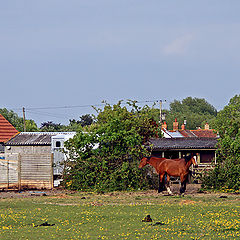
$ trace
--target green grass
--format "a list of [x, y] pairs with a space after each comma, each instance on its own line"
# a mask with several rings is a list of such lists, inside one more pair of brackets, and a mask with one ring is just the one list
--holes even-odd
[[[226, 198], [220, 198], [217, 194], [179, 197], [177, 196], [170, 197], [158, 195], [154, 192], [147, 194], [143, 192], [135, 193], [115, 193], [99, 195], [91, 193], [78, 193], [70, 195], [38, 197], [18, 199], [4, 199], [0, 200], [0, 239], [91, 239], [240, 239], [240, 220], [239, 195], [230, 195]], [[147, 223], [141, 221], [149, 213], [154, 222]], [[56, 225], [50, 226], [38, 226], [45, 222]], [[158, 222], [164, 223], [162, 224], [154, 225]]]

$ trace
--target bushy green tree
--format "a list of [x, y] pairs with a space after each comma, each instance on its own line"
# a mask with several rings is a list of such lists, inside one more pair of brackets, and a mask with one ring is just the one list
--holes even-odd
[[204, 99], [198, 98], [187, 97], [181, 101], [175, 100], [170, 104], [170, 110], [168, 111], [165, 110], [166, 114], [166, 121], [169, 127], [169, 129], [172, 129], [172, 124], [177, 117], [179, 124], [183, 124], [184, 120], [187, 120], [187, 129], [191, 129], [193, 130], [197, 128], [198, 127], [202, 127], [204, 126], [206, 122], [211, 123], [215, 118], [217, 114], [217, 110], [210, 104]]
[[85, 114], [85, 115], [80, 116], [80, 120], [72, 119], [69, 120], [69, 125], [65, 126], [64, 126], [63, 130], [66, 131], [78, 131], [79, 129], [88, 128], [88, 126], [90, 126], [94, 124], [94, 120], [93, 116], [89, 114]]
[[65, 126], [59, 123], [55, 123], [51, 121], [49, 121], [41, 123], [40, 131], [41, 130], [43, 132], [57, 132], [64, 131], [62, 130], [66, 127]]
[[218, 142], [217, 159], [217, 165], [215, 169], [207, 174], [204, 178], [203, 186], [207, 188], [222, 189], [222, 188], [236, 190], [240, 190], [240, 95], [237, 95], [232, 98], [227, 106], [225, 106], [223, 110], [219, 112], [214, 123], [214, 127], [218, 132], [220, 138]]
[[95, 124], [88, 133], [80, 131], [71, 139], [65, 144], [69, 152], [69, 160], [66, 164], [66, 171], [64, 177], [66, 186], [72, 189], [83, 190], [94, 190], [98, 191], [111, 190], [125, 190], [143, 188], [146, 184], [143, 172], [138, 169], [139, 160], [144, 155], [149, 154], [146, 150], [143, 144], [148, 138], [156, 135], [157, 131], [157, 126], [152, 119], [147, 116], [147, 107], [141, 108], [137, 107], [136, 102], [128, 101], [128, 107], [122, 107], [120, 102], [112, 106], [106, 104], [103, 110], [97, 109], [98, 113]]

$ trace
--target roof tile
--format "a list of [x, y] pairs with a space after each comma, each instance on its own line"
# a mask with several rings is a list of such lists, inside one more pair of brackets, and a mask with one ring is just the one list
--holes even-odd
[[5, 142], [12, 138], [14, 136], [19, 133], [1, 114], [0, 113], [0, 142]]

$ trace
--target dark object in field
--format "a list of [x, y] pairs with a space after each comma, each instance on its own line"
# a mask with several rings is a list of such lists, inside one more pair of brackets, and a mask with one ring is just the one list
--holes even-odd
[[81, 199], [86, 199], [86, 197], [82, 197]]
[[46, 196], [48, 195], [44, 192], [38, 191], [30, 191], [29, 194], [30, 192], [31, 196]]
[[221, 196], [218, 198], [227, 198], [227, 196]]
[[54, 226], [56, 224], [50, 224], [47, 222], [45, 222], [39, 225], [34, 226], [36, 227], [43, 226]]
[[152, 224], [153, 226], [160, 225], [165, 225], [165, 223], [159, 222], [154, 223], [156, 224]]
[[150, 216], [151, 215], [147, 215], [142, 221], [143, 222], [152, 222], [152, 220]]

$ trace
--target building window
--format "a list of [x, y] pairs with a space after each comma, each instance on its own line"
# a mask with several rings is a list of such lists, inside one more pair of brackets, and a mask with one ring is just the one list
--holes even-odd
[[61, 142], [60, 141], [56, 141], [56, 147], [61, 147]]

